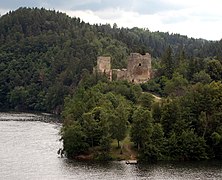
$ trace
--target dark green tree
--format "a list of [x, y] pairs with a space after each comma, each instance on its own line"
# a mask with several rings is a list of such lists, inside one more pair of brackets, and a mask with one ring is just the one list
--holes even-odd
[[208, 62], [207, 65], [207, 69], [206, 71], [210, 76], [213, 80], [221, 80], [222, 76], [222, 65], [219, 60], [212, 60]]
[[86, 143], [86, 135], [83, 130], [79, 123], [75, 122], [71, 125], [72, 126], [66, 127], [63, 131], [63, 144], [65, 152], [67, 153], [67, 157], [71, 158], [84, 152], [88, 149], [89, 145], [90, 144]]
[[199, 72], [194, 74], [193, 77], [193, 82], [196, 83], [200, 82], [201, 83], [206, 84], [211, 82], [212, 80], [210, 75], [203, 70]]
[[163, 72], [163, 76], [164, 74], [167, 78], [171, 79], [172, 78], [175, 67], [175, 63], [173, 57], [172, 49], [169, 45], [168, 47], [165, 51], [162, 57], [162, 62]]
[[153, 101], [154, 103], [154, 97], [149, 93], [144, 92], [144, 93], [141, 94], [138, 99], [138, 103], [142, 106], [149, 109], [150, 111]]
[[128, 125], [129, 109], [127, 107], [129, 106], [125, 103], [127, 102], [121, 101], [118, 106], [114, 112], [113, 111], [113, 115], [111, 115], [109, 119], [110, 119], [110, 132], [112, 136], [112, 138], [116, 139], [118, 143], [118, 149], [120, 146], [120, 141], [124, 139], [126, 136], [127, 129]]
[[152, 123], [152, 119], [150, 111], [144, 109], [140, 107], [138, 107], [134, 112], [132, 117], [131, 134], [132, 141], [137, 145], [137, 149], [143, 148], [146, 145], [144, 144], [151, 141], [150, 137], [151, 139], [153, 128]]
[[167, 95], [174, 96], [179, 96], [183, 95], [185, 91], [187, 86], [188, 86], [188, 82], [183, 76], [178, 73], [174, 73], [172, 79], [171, 79], [167, 81], [165, 86], [164, 91]]

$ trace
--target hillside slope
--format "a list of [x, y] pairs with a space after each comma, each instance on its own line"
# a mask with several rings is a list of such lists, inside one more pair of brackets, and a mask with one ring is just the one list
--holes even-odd
[[173, 34], [158, 32], [150, 32], [149, 30], [136, 28], [131, 29], [112, 27], [109, 25], [91, 25], [83, 22], [78, 18], [72, 18], [62, 13], [43, 9], [19, 8], [19, 9], [0, 17], [0, 109], [32, 110], [60, 112], [65, 96], [74, 92], [83, 74], [92, 72], [92, 69], [96, 62], [97, 55], [108, 55], [112, 57], [112, 64], [113, 68], [120, 68], [126, 66], [126, 58], [130, 52], [150, 52], [152, 56], [157, 58], [161, 57], [166, 48], [170, 45], [176, 53], [179, 49], [183, 49], [188, 56], [211, 57], [217, 56], [221, 60], [221, 42], [209, 42], [205, 40], [187, 38], [178, 34]]

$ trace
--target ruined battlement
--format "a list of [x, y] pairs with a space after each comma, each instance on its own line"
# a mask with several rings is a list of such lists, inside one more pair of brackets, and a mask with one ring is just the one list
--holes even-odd
[[99, 56], [97, 59], [97, 67], [100, 72], [104, 72], [112, 70], [111, 69], [111, 57], [109, 57]]
[[100, 73], [103, 73], [108, 76], [108, 77], [111, 81], [113, 79], [112, 76], [115, 75], [116, 79], [119, 80], [126, 80], [136, 84], [147, 82], [151, 77], [151, 56], [148, 52], [144, 55], [142, 55], [138, 53], [131, 53], [129, 57], [128, 58], [128, 62], [127, 69], [111, 69], [111, 58], [109, 57], [105, 57], [101, 56], [97, 58], [97, 65], [95, 69]]
[[144, 55], [142, 55], [138, 53], [131, 53], [129, 57], [128, 56], [128, 61], [127, 72], [128, 70], [127, 76], [129, 81], [136, 83], [142, 83], [148, 81], [151, 77], [151, 55], [148, 53], [147, 53]]
[[107, 75], [110, 80], [112, 80], [112, 76], [111, 61], [111, 57], [99, 56], [97, 59], [97, 65], [94, 69], [95, 72], [95, 70], [99, 73], [101, 73]]

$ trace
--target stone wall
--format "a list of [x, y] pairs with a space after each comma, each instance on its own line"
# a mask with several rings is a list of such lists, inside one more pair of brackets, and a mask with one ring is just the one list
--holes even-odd
[[112, 72], [113, 76], [115, 76], [114, 80], [115, 79], [120, 80], [126, 80], [127, 78], [127, 69], [113, 69]]
[[109, 57], [99, 56], [97, 59], [97, 65], [96, 70], [98, 73], [102, 73], [108, 76], [109, 79], [112, 80], [112, 76], [111, 61], [111, 57]]
[[131, 82], [136, 83], [140, 83], [147, 82], [151, 77], [151, 55], [148, 53], [147, 53], [144, 55], [142, 55], [138, 53], [131, 53], [129, 57], [128, 58], [127, 75], [127, 79]]
[[115, 76], [114, 80], [115, 79], [120, 80], [127, 80], [133, 83], [137, 83], [135, 84], [146, 82], [151, 78], [151, 56], [148, 52], [144, 55], [142, 55], [138, 53], [131, 53], [129, 57], [128, 58], [128, 62], [127, 69], [111, 69], [111, 58], [109, 57], [103, 57], [101, 56], [97, 58], [97, 66], [96, 68], [97, 72], [106, 74], [111, 81], [113, 77], [111, 76]]

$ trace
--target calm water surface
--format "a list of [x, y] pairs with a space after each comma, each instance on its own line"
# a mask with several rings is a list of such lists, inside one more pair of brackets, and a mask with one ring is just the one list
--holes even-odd
[[221, 162], [193, 163], [160, 163], [153, 165], [127, 165], [123, 162], [119, 162], [99, 163], [70, 161], [65, 158], [60, 158], [57, 154], [57, 150], [63, 145], [59, 140], [59, 132], [61, 125], [57, 123], [53, 123], [51, 118], [47, 114], [42, 115], [22, 113], [0, 113], [0, 179], [7, 180], [25, 180], [23, 179], [34, 180], [58, 180], [75, 179], [73, 180], [108, 179], [118, 180], [125, 179], [129, 180], [142, 179], [173, 179], [177, 180], [188, 179], [222, 179], [222, 166]]

